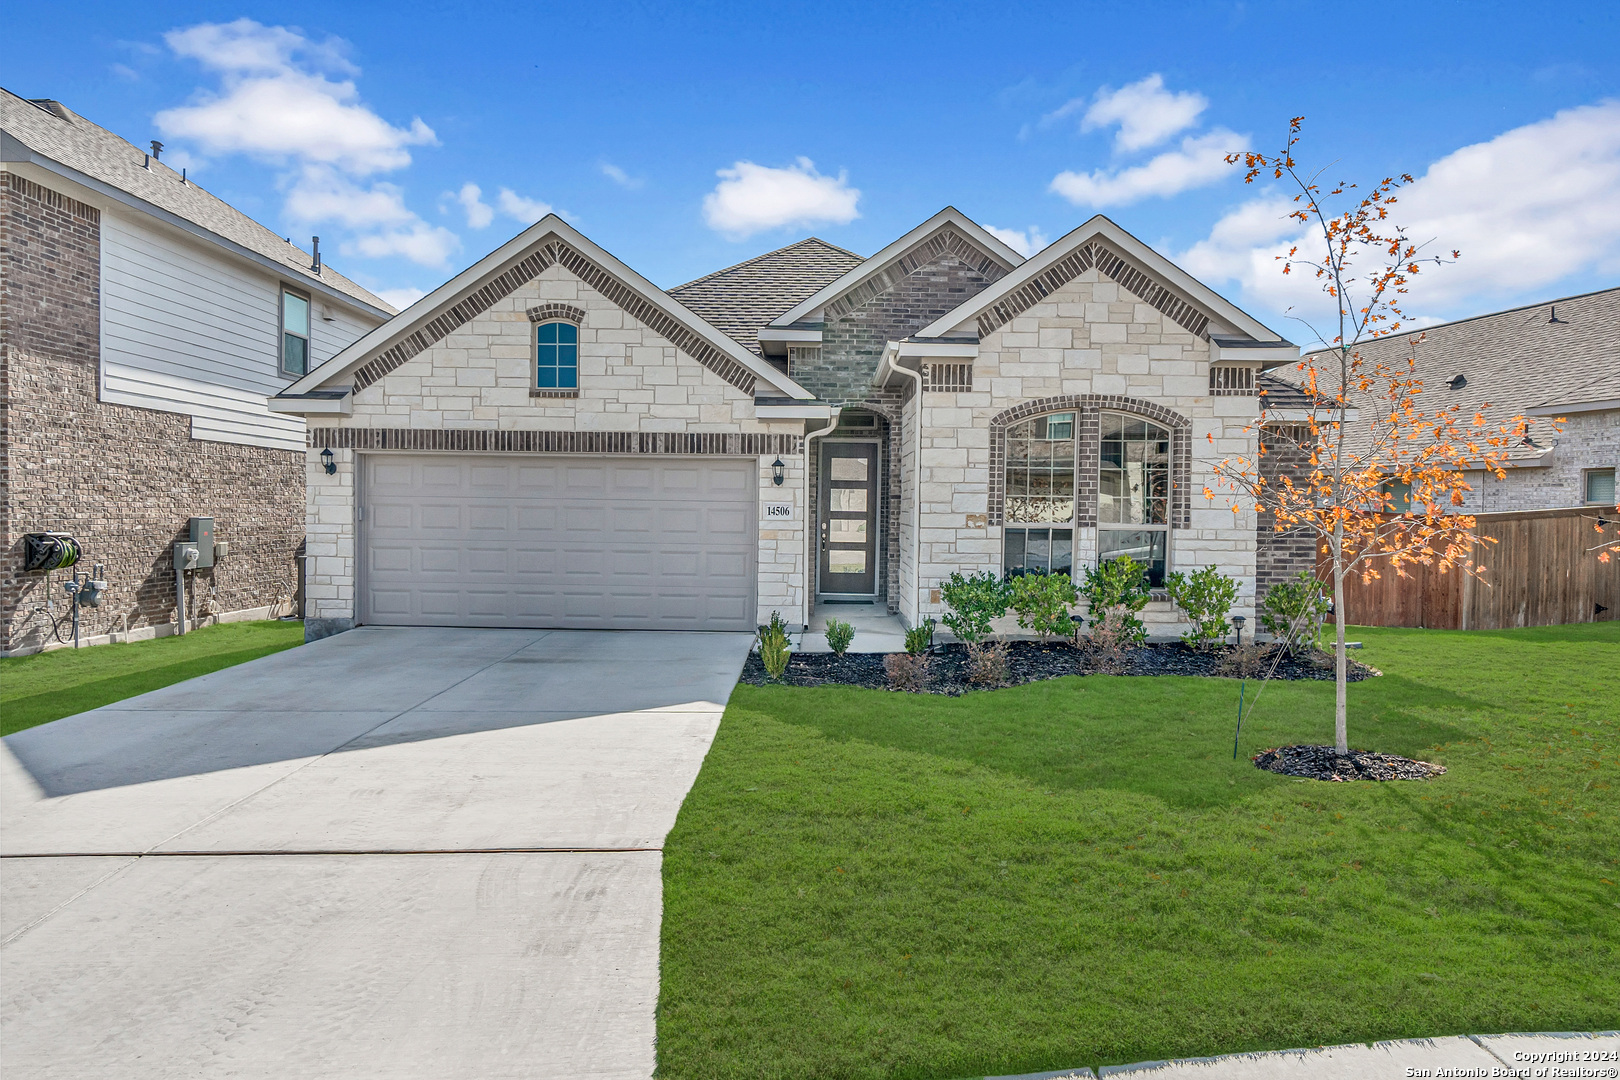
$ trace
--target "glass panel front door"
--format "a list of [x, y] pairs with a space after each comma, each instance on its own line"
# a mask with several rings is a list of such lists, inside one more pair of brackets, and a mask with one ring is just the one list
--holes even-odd
[[821, 444], [819, 548], [819, 592], [829, 594], [871, 595], [875, 592], [876, 566], [878, 446], [871, 443], [825, 443]]

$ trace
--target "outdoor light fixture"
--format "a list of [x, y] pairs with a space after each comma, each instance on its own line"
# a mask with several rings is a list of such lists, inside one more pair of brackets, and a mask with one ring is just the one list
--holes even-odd
[[779, 456], [772, 464], [773, 474], [773, 483], [777, 486], [783, 486], [785, 479], [785, 465]]
[[1243, 629], [1246, 623], [1246, 617], [1241, 615], [1232, 616], [1231, 622], [1237, 635], [1237, 644], [1241, 646], [1241, 637]]
[[329, 475], [335, 474], [336, 470], [336, 466], [333, 453], [330, 448], [324, 448], [320, 455], [321, 461], [325, 472]]

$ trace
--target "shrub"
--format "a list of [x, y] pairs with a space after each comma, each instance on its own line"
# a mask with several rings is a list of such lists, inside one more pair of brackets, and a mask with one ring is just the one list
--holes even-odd
[[785, 623], [777, 611], [773, 611], [770, 622], [758, 628], [758, 641], [761, 659], [768, 675], [774, 681], [778, 681], [782, 678], [791, 656], [791, 640]]
[[1008, 677], [1008, 652], [1005, 643], [994, 641], [987, 643], [968, 644], [967, 648], [968, 664], [968, 680], [970, 684], [984, 688], [995, 688], [1004, 684]]
[[885, 658], [884, 667], [890, 689], [902, 691], [919, 692], [925, 690], [930, 662], [930, 658], [925, 652], [888, 654]]
[[1043, 638], [1054, 636], [1070, 636], [1074, 630], [1069, 608], [1078, 602], [1079, 596], [1073, 579], [1068, 573], [1023, 573], [1010, 581], [1009, 607], [1017, 614], [1019, 626], [1034, 631]]
[[1087, 645], [1097, 671], [1106, 674], [1122, 674], [1127, 670], [1130, 654], [1145, 637], [1145, 630], [1133, 612], [1123, 605], [1093, 609]]
[[831, 650], [835, 655], [842, 657], [849, 647], [855, 634], [855, 628], [848, 622], [836, 619], [829, 619], [827, 625], [825, 633], [826, 639]]
[[906, 631], [905, 638], [905, 646], [907, 654], [914, 656], [926, 654], [932, 648], [934, 634], [937, 623], [933, 618], [928, 618], [918, 625]]
[[1332, 607], [1323, 593], [1323, 586], [1313, 575], [1302, 571], [1292, 580], [1272, 586], [1266, 596], [1260, 618], [1261, 626], [1279, 642], [1288, 642], [1290, 652], [1297, 655], [1314, 647], [1321, 620]]
[[942, 599], [952, 610], [941, 619], [943, 623], [964, 645], [975, 646], [992, 632], [992, 621], [1006, 614], [1009, 603], [1009, 585], [996, 574], [985, 572], [970, 576], [954, 573], [941, 586]]
[[1093, 568], [1087, 569], [1079, 591], [1091, 610], [1094, 634], [1098, 620], [1097, 613], [1117, 608], [1123, 609], [1123, 621], [1132, 636], [1132, 645], [1146, 639], [1146, 627], [1136, 615], [1151, 599], [1151, 589], [1147, 576], [1147, 568], [1125, 554]]
[[1166, 586], [1171, 598], [1193, 623], [1191, 629], [1181, 635], [1183, 642], [1192, 647], [1206, 647], [1222, 643], [1228, 630], [1227, 618], [1238, 591], [1237, 581], [1210, 565], [1189, 575], [1174, 571], [1166, 577]]
[[1232, 678], [1257, 678], [1268, 668], [1279, 645], [1275, 643], [1262, 646], [1251, 641], [1228, 650], [1216, 668], [1216, 675]]

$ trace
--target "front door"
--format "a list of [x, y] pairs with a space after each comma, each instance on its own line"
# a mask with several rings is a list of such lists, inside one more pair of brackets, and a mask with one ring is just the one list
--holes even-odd
[[875, 592], [876, 569], [878, 445], [874, 443], [823, 443], [821, 446], [819, 592], [826, 594], [871, 595]]

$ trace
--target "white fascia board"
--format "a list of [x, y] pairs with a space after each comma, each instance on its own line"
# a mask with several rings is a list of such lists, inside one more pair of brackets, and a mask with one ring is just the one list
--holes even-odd
[[764, 420], [791, 419], [828, 419], [837, 411], [834, 407], [824, 403], [797, 403], [789, 405], [755, 404], [755, 417]]
[[895, 344], [896, 354], [898, 359], [945, 358], [977, 358], [979, 351], [979, 343], [902, 341]]
[[180, 216], [113, 186], [40, 154], [9, 135], [8, 153], [17, 148], [24, 148], [29, 156], [24, 161], [7, 156], [5, 163], [7, 170], [37, 181], [44, 177], [28, 175], [33, 170], [76, 186], [93, 198], [98, 197], [124, 206], [190, 237], [221, 249], [231, 256], [249, 262], [282, 280], [296, 283], [300, 287], [362, 314], [385, 322], [392, 317], [390, 313], [335, 288], [313, 275], [299, 273], [294, 269], [226, 238]]
[[1260, 342], [1280, 341], [1284, 339], [1187, 273], [1103, 215], [1099, 213], [1022, 264], [1016, 270], [915, 334], [919, 337], [945, 337], [966, 324], [975, 322], [979, 314], [1026, 284], [1090, 240], [1100, 237], [1145, 267], [1151, 274], [1180, 291], [1196, 304]]
[[822, 340], [822, 330], [788, 329], [780, 329], [767, 327], [758, 331], [757, 338], [761, 341], [792, 343], [814, 343], [819, 344]]
[[812, 295], [770, 323], [771, 327], [784, 328], [798, 322], [879, 271], [932, 234], [947, 225], [960, 229], [1013, 270], [1025, 262], [1022, 256], [955, 208], [947, 206], [928, 220], [908, 232], [851, 270]]
[[1525, 415], [1551, 417], [1576, 413], [1620, 410], [1620, 398], [1605, 399], [1581, 402], [1573, 402], [1557, 405], [1544, 405], [1525, 410]]
[[551, 213], [414, 303], [389, 321], [356, 341], [288, 388], [288, 394], [306, 393], [342, 378], [375, 354], [425, 324], [481, 282], [516, 262], [550, 235], [555, 235], [599, 264], [658, 307], [787, 397], [813, 399], [814, 395], [723, 334], [652, 283], [587, 238], [555, 214]]
[[1300, 355], [1298, 347], [1280, 348], [1273, 347], [1243, 348], [1222, 347], [1211, 341], [1211, 362], [1255, 363], [1266, 370], [1298, 362]]
[[269, 412], [310, 416], [319, 415], [353, 415], [353, 393], [346, 393], [341, 397], [303, 397], [278, 395], [269, 397], [267, 401]]

